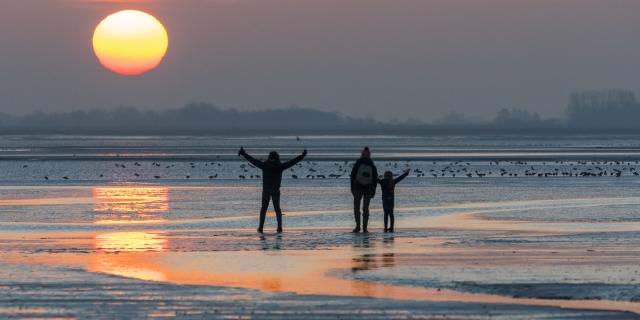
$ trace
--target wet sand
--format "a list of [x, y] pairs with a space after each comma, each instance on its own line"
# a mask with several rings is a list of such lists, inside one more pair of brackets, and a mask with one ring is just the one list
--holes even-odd
[[[452, 318], [534, 316], [560, 317], [633, 318], [640, 314], [640, 245], [640, 222], [596, 223], [520, 221], [491, 216], [516, 211], [527, 202], [475, 203], [441, 206], [453, 210], [448, 214], [399, 220], [400, 227], [395, 234], [383, 234], [379, 229], [369, 234], [351, 234], [346, 228], [290, 228], [282, 235], [268, 233], [262, 236], [248, 229], [214, 229], [186, 230], [178, 227], [185, 223], [197, 223], [203, 220], [168, 221], [154, 218], [151, 212], [164, 210], [157, 207], [158, 199], [151, 199], [144, 207], [119, 209], [139, 212], [151, 208], [147, 220], [135, 221], [123, 231], [1, 232], [0, 237], [3, 258], [0, 268], [6, 275], [0, 289], [8, 298], [0, 300], [0, 316], [53, 316], [57, 312], [51, 296], [67, 285], [82, 291], [88, 280], [74, 281], [74, 277], [87, 277], [104, 285], [115, 277], [118, 284], [163, 287], [167, 296], [176, 295], [171, 286], [223, 288], [214, 300], [230, 302], [240, 296], [249, 297], [227, 309], [225, 315], [239, 315], [252, 308], [256, 295], [287, 295], [259, 316], [272, 317], [292, 304], [310, 304], [326, 301], [326, 308], [305, 310], [316, 316], [340, 316], [344, 312], [351, 317], [365, 317], [367, 308], [345, 302], [362, 299], [376, 301], [392, 310], [399, 303], [411, 303], [404, 310], [409, 314], [393, 314], [398, 318], [448, 316]], [[639, 204], [637, 197], [610, 199], [580, 199], [538, 202], [538, 208], [607, 206], [616, 203]], [[27, 308], [33, 301], [19, 294], [26, 287], [42, 285], [46, 278], [54, 278], [55, 286], [43, 291], [42, 300], [49, 307]], [[45, 198], [6, 200], [1, 204], [6, 206], [66, 204], [87, 201], [82, 199]], [[286, 217], [340, 214], [342, 210], [289, 212]], [[122, 220], [96, 220], [90, 224], [122, 225]], [[166, 313], [142, 314], [171, 316], [182, 315], [176, 309]], [[217, 218], [227, 220], [256, 219], [250, 216]], [[425, 210], [425, 207], [405, 207], [397, 211]], [[99, 190], [93, 197], [115, 197]], [[120, 296], [111, 298], [114, 303], [127, 296], [125, 289]], [[241, 290], [228, 297], [225, 290]], [[80, 314], [91, 314], [92, 310], [76, 311]], [[58, 307], [64, 309], [68, 301], [62, 301]], [[57, 273], [75, 273], [58, 278]], [[196, 301], [196, 296], [179, 298]], [[306, 314], [300, 310], [291, 317]], [[383, 312], [371, 316], [390, 316]], [[465, 310], [461, 317], [458, 308]]]

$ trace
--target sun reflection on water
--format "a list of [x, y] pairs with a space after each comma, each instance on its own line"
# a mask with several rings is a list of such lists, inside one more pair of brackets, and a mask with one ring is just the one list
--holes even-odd
[[[160, 233], [136, 231], [127, 232], [112, 232], [97, 234], [94, 238], [94, 247], [97, 253], [92, 256], [90, 269], [97, 272], [150, 281], [166, 281], [167, 275], [163, 270], [147, 260], [158, 254], [165, 254], [168, 250], [168, 241], [166, 236]], [[169, 192], [167, 187], [96, 187], [92, 189], [93, 210], [97, 215], [97, 219], [93, 224], [108, 225], [127, 225], [159, 223], [167, 221], [161, 214], [169, 212]]]
[[167, 221], [158, 215], [169, 211], [169, 192], [167, 187], [96, 187], [92, 189], [92, 194], [94, 205], [92, 210], [100, 215], [95, 224], [126, 224], [157, 223]]
[[126, 277], [152, 281], [166, 281], [167, 277], [164, 271], [160, 268], [152, 264], [144, 263], [151, 253], [166, 253], [168, 250], [168, 240], [164, 235], [155, 233], [139, 232], [111, 232], [96, 235], [94, 239], [94, 247], [97, 252], [92, 257], [90, 269], [95, 272], [106, 273]]
[[98, 234], [95, 238], [95, 248], [100, 251], [113, 253], [114, 252], [162, 252], [166, 251], [168, 242], [166, 238], [159, 234], [140, 232], [114, 232], [110, 233]]

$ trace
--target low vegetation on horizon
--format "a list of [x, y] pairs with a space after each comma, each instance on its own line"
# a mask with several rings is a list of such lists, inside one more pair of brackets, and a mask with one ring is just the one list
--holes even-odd
[[348, 117], [337, 113], [293, 106], [279, 109], [244, 111], [233, 109], [224, 109], [209, 103], [192, 103], [180, 108], [159, 111], [143, 110], [133, 107], [119, 107], [109, 110], [80, 110], [62, 113], [35, 112], [24, 116], [0, 114], [0, 134], [203, 134], [232, 134], [277, 133], [302, 134], [319, 133], [404, 134], [457, 134], [530, 133], [534, 134], [583, 133], [640, 133], [640, 126], [637, 122], [640, 117], [640, 104], [633, 91], [623, 90], [587, 91], [571, 94], [563, 118], [543, 118], [536, 114], [523, 109], [501, 109], [492, 120], [476, 120], [454, 111], [442, 118], [431, 122], [411, 121], [378, 121], [371, 117], [361, 118]]

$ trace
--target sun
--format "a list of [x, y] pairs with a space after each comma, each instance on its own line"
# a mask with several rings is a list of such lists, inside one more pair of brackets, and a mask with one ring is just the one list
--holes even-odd
[[168, 49], [168, 33], [160, 21], [150, 14], [136, 10], [123, 10], [110, 15], [100, 22], [94, 31], [93, 40], [93, 48], [96, 56], [104, 67], [116, 73], [123, 75], [140, 75], [155, 68], [160, 64]]

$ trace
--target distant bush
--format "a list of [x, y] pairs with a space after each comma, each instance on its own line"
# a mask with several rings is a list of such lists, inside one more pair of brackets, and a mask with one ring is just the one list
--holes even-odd
[[640, 104], [637, 99], [634, 92], [627, 90], [610, 90], [606, 91], [587, 91], [571, 94], [566, 111], [566, 120], [569, 127], [594, 128], [640, 129]]
[[640, 104], [631, 90], [609, 90], [605, 91], [585, 91], [571, 94], [564, 119], [544, 118], [527, 110], [515, 108], [500, 110], [492, 120], [481, 120], [453, 111], [440, 119], [427, 123], [414, 119], [403, 121], [395, 119], [388, 122], [379, 122], [372, 117], [354, 118], [331, 112], [293, 106], [279, 109], [244, 111], [233, 109], [224, 109], [205, 102], [189, 103], [183, 107], [158, 111], [123, 106], [108, 110], [81, 110], [62, 113], [35, 112], [24, 116], [16, 116], [0, 113], [0, 134], [167, 134], [172, 135], [281, 133], [292, 134], [315, 133], [324, 134], [337, 133], [392, 134], [465, 134], [526, 133], [543, 134], [584, 133], [640, 133]]

